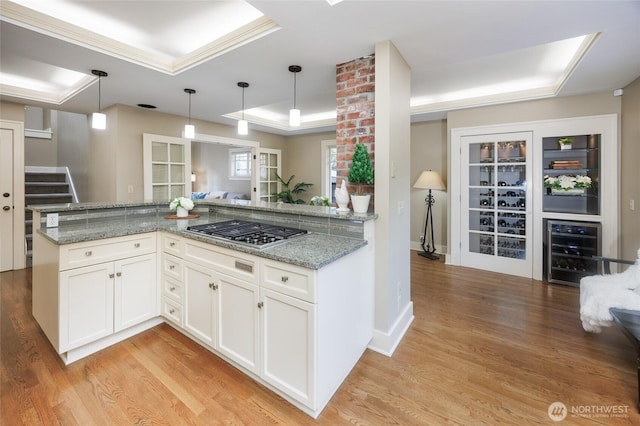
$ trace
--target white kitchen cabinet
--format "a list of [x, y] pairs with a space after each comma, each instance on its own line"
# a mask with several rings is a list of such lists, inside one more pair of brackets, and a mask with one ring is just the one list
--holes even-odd
[[307, 406], [314, 408], [315, 403], [316, 343], [316, 305], [290, 296], [267, 289], [261, 289], [262, 315], [262, 325], [261, 329], [262, 343], [262, 378], [270, 384]]
[[184, 329], [200, 340], [203, 343], [213, 348], [216, 346], [216, 329], [214, 324], [217, 301], [212, 291], [217, 288], [213, 271], [209, 268], [190, 262], [184, 262], [184, 287], [185, 291], [184, 306]]
[[158, 288], [156, 276], [156, 254], [154, 253], [115, 262], [114, 316], [114, 331], [118, 332], [158, 315]]
[[114, 263], [103, 263], [60, 272], [60, 339], [58, 351], [63, 353], [114, 333]]
[[63, 245], [55, 245], [38, 234], [34, 234], [34, 245], [38, 251], [33, 273], [33, 314], [54, 347], [67, 364], [74, 361], [159, 323], [157, 318], [159, 313], [156, 269], [156, 232], [144, 234]]
[[259, 305], [260, 301], [259, 286], [255, 284], [222, 274], [217, 274], [216, 279], [217, 315], [216, 319], [217, 331], [217, 350], [251, 372], [258, 374], [260, 366], [260, 337], [259, 332], [260, 316]]

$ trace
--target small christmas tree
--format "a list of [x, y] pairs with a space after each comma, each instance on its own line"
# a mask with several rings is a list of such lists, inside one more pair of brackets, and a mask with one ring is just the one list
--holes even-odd
[[361, 185], [371, 185], [374, 181], [374, 171], [371, 165], [371, 161], [366, 147], [364, 144], [356, 143], [351, 166], [348, 176], [349, 183], [358, 185], [356, 195], [363, 194]]

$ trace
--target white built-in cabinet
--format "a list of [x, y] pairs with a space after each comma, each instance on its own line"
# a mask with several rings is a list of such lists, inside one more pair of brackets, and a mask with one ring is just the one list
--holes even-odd
[[88, 351], [87, 346], [117, 333], [131, 329], [159, 315], [156, 252], [156, 232], [151, 233], [64, 245], [55, 245], [38, 234], [34, 234], [34, 242], [37, 246], [39, 257], [48, 259], [44, 266], [34, 265], [33, 315], [39, 323], [58, 353], [62, 355], [66, 362], [71, 362]]
[[351, 267], [353, 262], [364, 262], [370, 252], [361, 249], [319, 270], [313, 270], [220, 247], [168, 233], [161, 233], [162, 261], [162, 314], [170, 324], [262, 381], [300, 408], [315, 417], [320, 412], [361, 355], [371, 338], [373, 327], [373, 293], [366, 273], [363, 277]]
[[[581, 223], [601, 227], [601, 247], [603, 256], [618, 258], [619, 164], [618, 118], [615, 114], [561, 119], [452, 129], [448, 183], [449, 191], [449, 263], [539, 279], [547, 278], [544, 272], [549, 250], [547, 238], [548, 224], [554, 221]], [[573, 197], [564, 193], [554, 194], [544, 186], [545, 175], [563, 175], [587, 174], [593, 178], [594, 187], [585, 194]], [[575, 138], [575, 152], [559, 149], [558, 140], [568, 136]], [[568, 160], [573, 160], [577, 166], [562, 166]], [[553, 268], [552, 263], [545, 268]]]

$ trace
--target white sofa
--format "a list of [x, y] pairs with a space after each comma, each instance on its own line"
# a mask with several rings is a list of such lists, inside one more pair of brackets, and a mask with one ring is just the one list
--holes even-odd
[[640, 311], [640, 250], [638, 250], [636, 262], [621, 273], [606, 275], [599, 275], [582, 278], [580, 282], [580, 317], [585, 331], [597, 333], [601, 332], [601, 327], [611, 326], [613, 322], [609, 309], [613, 307], [617, 308]]

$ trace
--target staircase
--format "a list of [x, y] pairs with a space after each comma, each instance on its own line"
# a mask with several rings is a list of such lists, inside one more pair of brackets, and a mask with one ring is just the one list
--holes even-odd
[[[77, 202], [77, 197], [69, 171], [67, 167], [31, 167], [25, 167], [25, 206], [38, 205], [68, 203]], [[25, 212], [25, 236], [27, 248], [27, 267], [31, 267], [32, 251], [32, 212], [28, 208]]]

